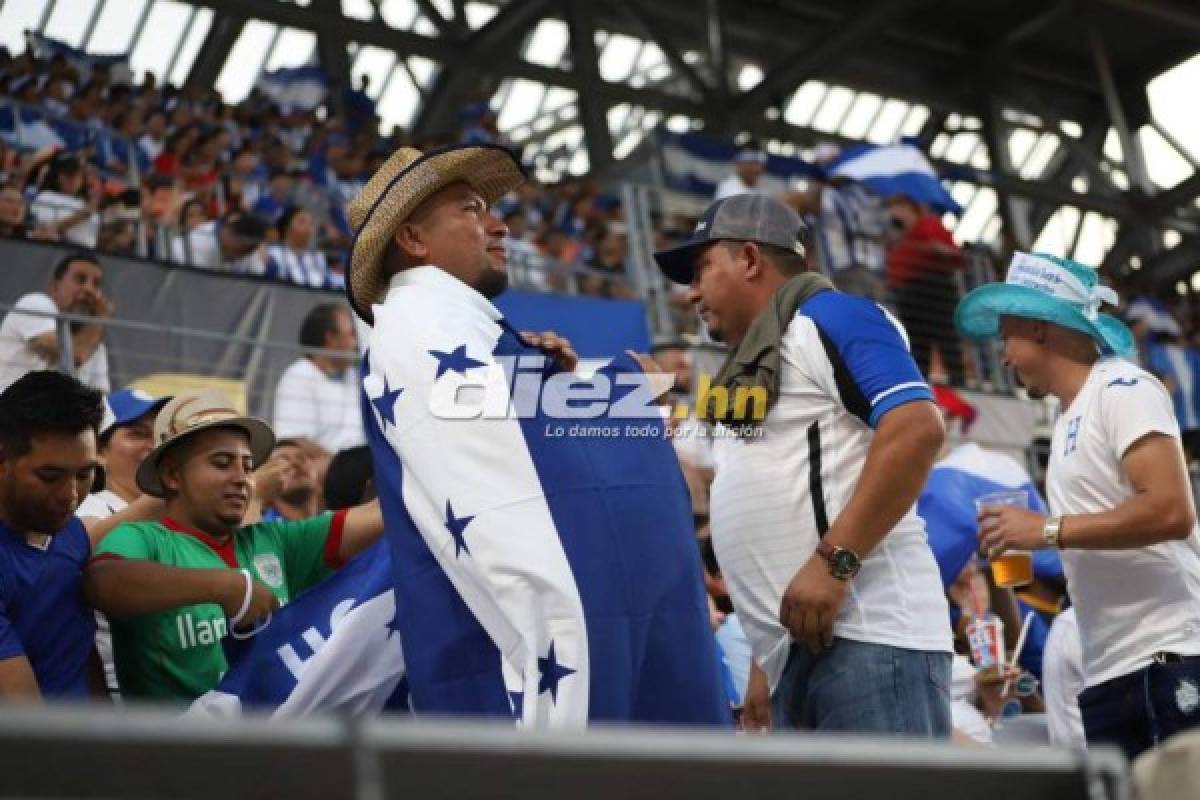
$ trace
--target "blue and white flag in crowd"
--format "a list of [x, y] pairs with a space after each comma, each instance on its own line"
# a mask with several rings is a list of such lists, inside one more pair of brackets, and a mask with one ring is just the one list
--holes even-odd
[[883, 146], [867, 144], [843, 150], [826, 168], [828, 175], [847, 177], [861, 182], [883, 197], [899, 194], [904, 194], [940, 213], [961, 214], [962, 208], [942, 185], [935, 170], [923, 153], [913, 145], [900, 143]]
[[64, 42], [28, 30], [25, 34], [27, 49], [40, 59], [47, 59], [59, 54], [80, 73], [81, 79], [85, 82], [93, 69], [99, 66], [106, 66], [110, 68], [114, 83], [127, 83], [132, 81], [132, 72], [129, 66], [130, 53], [104, 54], [90, 54], [81, 49], [73, 47]]
[[[732, 142], [695, 133], [677, 134], [661, 129], [656, 132], [664, 179], [668, 186], [678, 191], [712, 197], [718, 184], [733, 172], [735, 157], [740, 149]], [[819, 177], [820, 170], [802, 159], [768, 154], [764, 177], [782, 190], [794, 179]]]
[[325, 71], [317, 66], [302, 66], [291, 68], [284, 68], [269, 72], [264, 72], [257, 80], [256, 87], [280, 107], [284, 113], [295, 111], [311, 111], [323, 103], [328, 92], [329, 78]]
[[335, 574], [280, 609], [260, 632], [243, 642], [228, 635], [223, 642], [230, 667], [217, 687], [195, 701], [190, 713], [198, 715], [229, 716], [248, 710], [272, 711], [276, 717], [294, 717], [320, 711], [345, 713], [355, 717], [384, 710], [408, 710], [408, 696], [404, 657], [399, 634], [395, 629], [396, 607], [390, 555], [385, 543], [379, 542], [353, 559]]
[[[1027, 492], [1029, 508], [1044, 514], [1047, 508], [1027, 472], [1013, 459], [1004, 454], [986, 450], [971, 442], [961, 444], [935, 466], [918, 500], [917, 511], [925, 522], [929, 544], [937, 561], [944, 586], [949, 587], [962, 571], [971, 557], [978, 549], [978, 526], [975, 499], [984, 495], [1007, 490], [1023, 490]], [[1042, 549], [1034, 552], [1034, 573], [1043, 577], [1057, 577], [1063, 574], [1061, 561], [1055, 551]]]

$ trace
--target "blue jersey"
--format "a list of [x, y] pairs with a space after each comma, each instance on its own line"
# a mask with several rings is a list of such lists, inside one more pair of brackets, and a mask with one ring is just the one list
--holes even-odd
[[29, 660], [43, 696], [51, 697], [82, 697], [88, 695], [87, 664], [94, 643], [96, 628], [94, 612], [84, 604], [81, 591], [81, 576], [91, 551], [88, 535], [79, 519], [73, 516], [67, 527], [51, 537], [45, 549], [34, 547], [0, 521], [0, 660], [23, 656]]

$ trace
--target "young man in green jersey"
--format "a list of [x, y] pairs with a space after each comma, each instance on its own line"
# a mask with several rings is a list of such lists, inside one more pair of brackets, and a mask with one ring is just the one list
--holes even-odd
[[221, 392], [206, 390], [179, 395], [162, 409], [155, 422], [155, 448], [137, 470], [137, 484], [144, 493], [166, 500], [162, 520], [123, 524], [101, 542], [83, 580], [86, 599], [111, 618], [118, 679], [123, 697], [188, 702], [216, 686], [227, 667], [220, 639], [264, 625], [272, 610], [314, 585], [379, 538], [384, 526], [378, 502], [304, 520], [242, 524], [254, 495], [253, 471], [270, 455], [275, 435], [263, 420], [239, 415]]

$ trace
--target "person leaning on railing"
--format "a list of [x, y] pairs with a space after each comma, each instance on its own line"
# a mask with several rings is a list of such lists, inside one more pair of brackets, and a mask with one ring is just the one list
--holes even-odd
[[47, 227], [64, 240], [83, 247], [95, 248], [99, 226], [98, 208], [102, 189], [94, 177], [88, 175], [84, 165], [74, 153], [62, 151], [51, 159], [31, 207], [31, 213], [36, 222]]
[[[107, 391], [109, 387], [107, 353], [103, 342], [104, 328], [100, 321], [111, 317], [116, 307], [102, 292], [102, 268], [94, 256], [85, 252], [76, 252], [65, 257], [56, 264], [47, 293], [33, 292], [21, 297], [0, 324], [0, 388], [6, 387], [28, 371], [57, 368], [61, 359], [59, 331], [53, 314], [66, 313], [91, 317], [99, 321], [91, 324], [72, 323], [70, 327], [73, 365], [80, 380], [91, 387]], [[41, 313], [27, 315], [24, 311]]]

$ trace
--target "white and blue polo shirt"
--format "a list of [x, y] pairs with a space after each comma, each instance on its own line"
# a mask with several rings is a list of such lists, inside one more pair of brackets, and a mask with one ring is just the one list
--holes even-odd
[[[766, 417], [761, 437], [721, 436], [715, 443], [715, 474], [710, 507], [714, 548], [758, 663], [774, 688], [785, 664], [792, 637], [778, 620], [783, 591], [853, 495], [878, 422], [891, 410], [908, 402], [933, 401], [932, 393], [911, 358], [901, 324], [874, 302], [832, 290], [816, 294], [801, 305], [782, 337], [782, 372], [779, 398]], [[833, 630], [838, 637], [917, 650], [952, 651], [947, 607], [938, 570], [914, 505], [890, 534], [865, 558], [859, 574], [852, 582]]]

